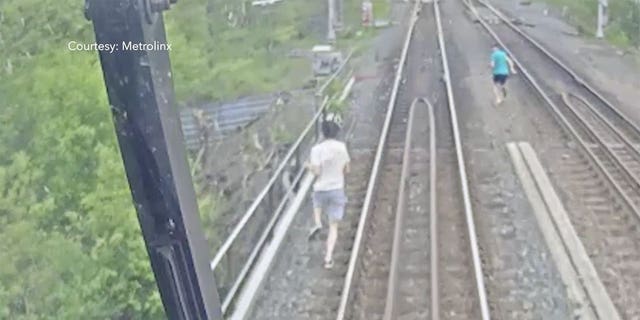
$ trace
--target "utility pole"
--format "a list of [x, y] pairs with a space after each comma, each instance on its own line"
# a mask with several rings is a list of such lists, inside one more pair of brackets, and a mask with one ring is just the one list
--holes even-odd
[[335, 43], [336, 37], [334, 26], [335, 16], [335, 6], [334, 0], [327, 0], [328, 2], [328, 32], [327, 39], [329, 43]]
[[598, 3], [598, 17], [596, 35], [597, 38], [603, 38], [604, 36], [604, 27], [606, 26], [608, 19], [608, 0], [599, 0]]
[[334, 16], [335, 18], [334, 28], [337, 32], [341, 32], [343, 30], [344, 22], [344, 0], [335, 0], [336, 2], [335, 4], [336, 12]]
[[[101, 65], [118, 141], [144, 241], [167, 317], [172, 320], [222, 320], [219, 297], [213, 274], [209, 265], [209, 251], [200, 222], [193, 183], [188, 167], [184, 142], [175, 101], [171, 69], [162, 13], [178, 0], [85, 0], [85, 16], [93, 22], [96, 42], [100, 45], [115, 46], [115, 51], [99, 51]], [[138, 49], [125, 48], [129, 44], [135, 44]]]

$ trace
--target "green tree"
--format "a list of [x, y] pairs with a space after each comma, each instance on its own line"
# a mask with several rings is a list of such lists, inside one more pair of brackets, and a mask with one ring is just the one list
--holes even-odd
[[[66, 45], [71, 40], [86, 43], [94, 42], [91, 23], [83, 18], [83, 0], [1, 0], [0, 5], [0, 140], [0, 295], [0, 318], [23, 320], [44, 319], [162, 319], [163, 311], [142, 239], [119, 153], [97, 52], [70, 52]], [[288, 50], [309, 45], [308, 16], [320, 8], [320, 3], [299, 0], [283, 2], [274, 10], [257, 9], [237, 0], [194, 0], [175, 6], [165, 14], [168, 38], [172, 45], [172, 71], [177, 98], [182, 105], [274, 90], [282, 86], [299, 85], [300, 78], [285, 76], [297, 68], [307, 71], [307, 65], [283, 58]], [[205, 192], [200, 205], [204, 223], [208, 226], [216, 224], [218, 199]], [[209, 239], [220, 241], [210, 232]]]
[[106, 318], [110, 316], [108, 305], [110, 301], [101, 299], [99, 290], [104, 288], [96, 288], [96, 277], [100, 268], [93, 259], [86, 255], [77, 243], [69, 240], [63, 235], [56, 232], [44, 232], [27, 220], [20, 220], [6, 226], [0, 234], [0, 259], [4, 262], [0, 272], [0, 318], [21, 320], [34, 319], [71, 319]]
[[3, 111], [0, 119], [0, 262], [0, 319], [160, 319], [164, 315], [139, 229], [117, 147], [98, 58], [95, 52], [69, 52], [66, 47], [68, 40], [91, 42], [91, 26], [82, 16], [82, 1], [61, 1], [5, 0], [0, 5], [0, 99]]

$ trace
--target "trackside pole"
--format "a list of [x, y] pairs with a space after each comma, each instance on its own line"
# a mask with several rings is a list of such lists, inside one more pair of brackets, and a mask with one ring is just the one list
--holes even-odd
[[[193, 184], [188, 167], [185, 148], [175, 101], [169, 55], [162, 14], [176, 0], [87, 0], [85, 4], [85, 16], [93, 22], [97, 44], [112, 44], [117, 50], [99, 52], [100, 59], [116, 132], [125, 168], [143, 237], [167, 317], [172, 320], [222, 320], [220, 303], [212, 271], [209, 267], [208, 247], [201, 227]], [[141, 50], [131, 50], [123, 47], [128, 43], [154, 46]]]

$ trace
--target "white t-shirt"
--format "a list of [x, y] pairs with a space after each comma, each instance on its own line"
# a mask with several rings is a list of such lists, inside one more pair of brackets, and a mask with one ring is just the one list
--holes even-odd
[[319, 168], [319, 173], [314, 184], [314, 191], [326, 191], [340, 189], [344, 189], [344, 166], [350, 162], [350, 158], [345, 143], [336, 140], [328, 139], [314, 146], [311, 150], [310, 162], [312, 166]]

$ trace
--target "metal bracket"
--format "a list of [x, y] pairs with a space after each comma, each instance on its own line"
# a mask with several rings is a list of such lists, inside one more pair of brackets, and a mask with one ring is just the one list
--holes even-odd
[[143, 0], [144, 2], [145, 15], [148, 23], [151, 24], [155, 23], [158, 17], [162, 12], [170, 9], [171, 5], [177, 3], [177, 0]]

